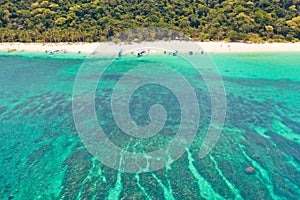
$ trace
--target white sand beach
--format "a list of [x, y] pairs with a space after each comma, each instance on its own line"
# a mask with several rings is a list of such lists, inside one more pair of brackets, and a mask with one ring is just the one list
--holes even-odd
[[138, 51], [141, 49], [146, 49], [150, 47], [156, 47], [171, 51], [175, 51], [177, 50], [181, 53], [186, 53], [190, 51], [198, 51], [210, 53], [223, 53], [256, 52], [300, 52], [300, 42], [296, 43], [275, 43], [253, 44], [244, 43], [222, 42], [196, 42], [174, 41], [160, 41], [156, 42], [128, 43], [118, 43], [118, 44], [106, 42], [102, 43], [33, 43], [0, 43], [0, 51], [13, 52], [47, 52], [56, 51], [68, 53], [76, 53], [89, 54], [95, 52], [107, 54], [117, 54], [121, 49], [125, 52], [131, 51], [135, 49]]

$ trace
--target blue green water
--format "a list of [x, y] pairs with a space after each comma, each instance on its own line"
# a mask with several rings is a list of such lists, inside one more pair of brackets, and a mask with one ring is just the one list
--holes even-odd
[[[153, 172], [137, 174], [122, 173], [104, 165], [88, 152], [79, 137], [74, 124], [72, 112], [72, 94], [75, 77], [85, 57], [79, 57], [60, 55], [51, 56], [38, 54], [11, 54], [1, 53], [0, 59], [0, 199], [250, 199], [300, 199], [300, 53], [287, 53], [215, 54], [211, 56], [222, 76], [226, 92], [227, 104], [227, 115], [222, 134], [215, 147], [203, 160], [198, 157], [200, 145], [210, 117], [209, 95], [203, 82], [193, 69], [183, 63], [180, 58], [161, 55], [156, 55], [139, 58], [133, 57], [121, 58], [111, 66], [98, 86], [95, 102], [99, 122], [112, 141], [119, 146], [136, 151], [146, 150], [150, 151], [166, 144], [175, 135], [180, 118], [178, 114], [180, 105], [170, 91], [155, 85], [139, 89], [131, 101], [132, 115], [138, 124], [145, 124], [149, 122], [148, 110], [150, 105], [157, 102], [162, 104], [168, 112], [166, 127], [157, 135], [147, 140], [129, 140], [116, 125], [111, 114], [109, 102], [113, 86], [125, 71], [139, 64], [164, 59], [188, 79], [193, 87], [200, 91], [197, 95], [200, 102], [201, 121], [197, 136], [187, 151], [169, 167]], [[251, 175], [244, 173], [245, 167], [253, 166], [257, 172]]]

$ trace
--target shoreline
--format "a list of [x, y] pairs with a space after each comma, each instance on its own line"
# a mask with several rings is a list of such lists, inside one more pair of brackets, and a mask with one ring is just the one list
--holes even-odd
[[90, 54], [94, 53], [108, 55], [117, 55], [120, 50], [126, 53], [130, 52], [136, 53], [141, 50], [151, 49], [151, 52], [161, 53], [166, 50], [170, 52], [180, 51], [178, 53], [199, 52], [197, 53], [203, 52], [212, 54], [215, 53], [247, 53], [290, 52], [300, 52], [300, 42], [294, 43], [265, 43], [261, 44], [228, 42], [197, 42], [175, 41], [158, 41], [154, 42], [145, 42], [137, 43], [133, 42], [129, 43], [114, 43], [110, 42], [96, 43], [0, 43], [0, 51], [4, 52], [48, 53], [57, 51], [61, 53], [76, 54]]

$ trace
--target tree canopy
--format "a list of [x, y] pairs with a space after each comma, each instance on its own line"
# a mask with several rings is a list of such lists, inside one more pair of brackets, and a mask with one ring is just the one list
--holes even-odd
[[0, 5], [0, 38], [1, 42], [94, 42], [103, 41], [126, 30], [144, 27], [161, 27], [176, 30], [195, 40], [220, 40], [261, 42], [266, 41], [298, 41], [300, 38], [300, 0], [209, 0], [100, 0], [1, 0]]

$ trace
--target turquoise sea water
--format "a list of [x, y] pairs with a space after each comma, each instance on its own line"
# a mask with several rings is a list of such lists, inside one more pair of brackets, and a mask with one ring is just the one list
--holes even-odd
[[[113, 86], [126, 70], [142, 63], [150, 63], [154, 61], [163, 60], [186, 77], [197, 91], [201, 116], [198, 133], [190, 147], [182, 156], [169, 167], [158, 171], [139, 174], [122, 173], [105, 166], [86, 150], [75, 128], [72, 112], [72, 95], [75, 78], [84, 57], [60, 55], [51, 56], [39, 54], [12, 54], [0, 53], [0, 199], [211, 199], [300, 199], [300, 53], [215, 54], [211, 56], [222, 76], [226, 92], [227, 104], [227, 115], [222, 134], [215, 148], [203, 160], [198, 157], [200, 145], [210, 118], [210, 103], [207, 89], [197, 72], [177, 57], [162, 55], [152, 55], [140, 58], [132, 57], [123, 57], [116, 61], [108, 70], [98, 86], [95, 102], [98, 120], [111, 140], [119, 146], [133, 151], [152, 150], [167, 144], [176, 133], [180, 119], [179, 103], [169, 90], [156, 85], [140, 88], [132, 98], [130, 103], [131, 113], [137, 124], [149, 124], [148, 109], [154, 103], [161, 103], [169, 114], [165, 126], [158, 135], [147, 140], [129, 140], [117, 126], [113, 119], [109, 105]], [[257, 173], [250, 175], [243, 171], [250, 166], [254, 167]]]

